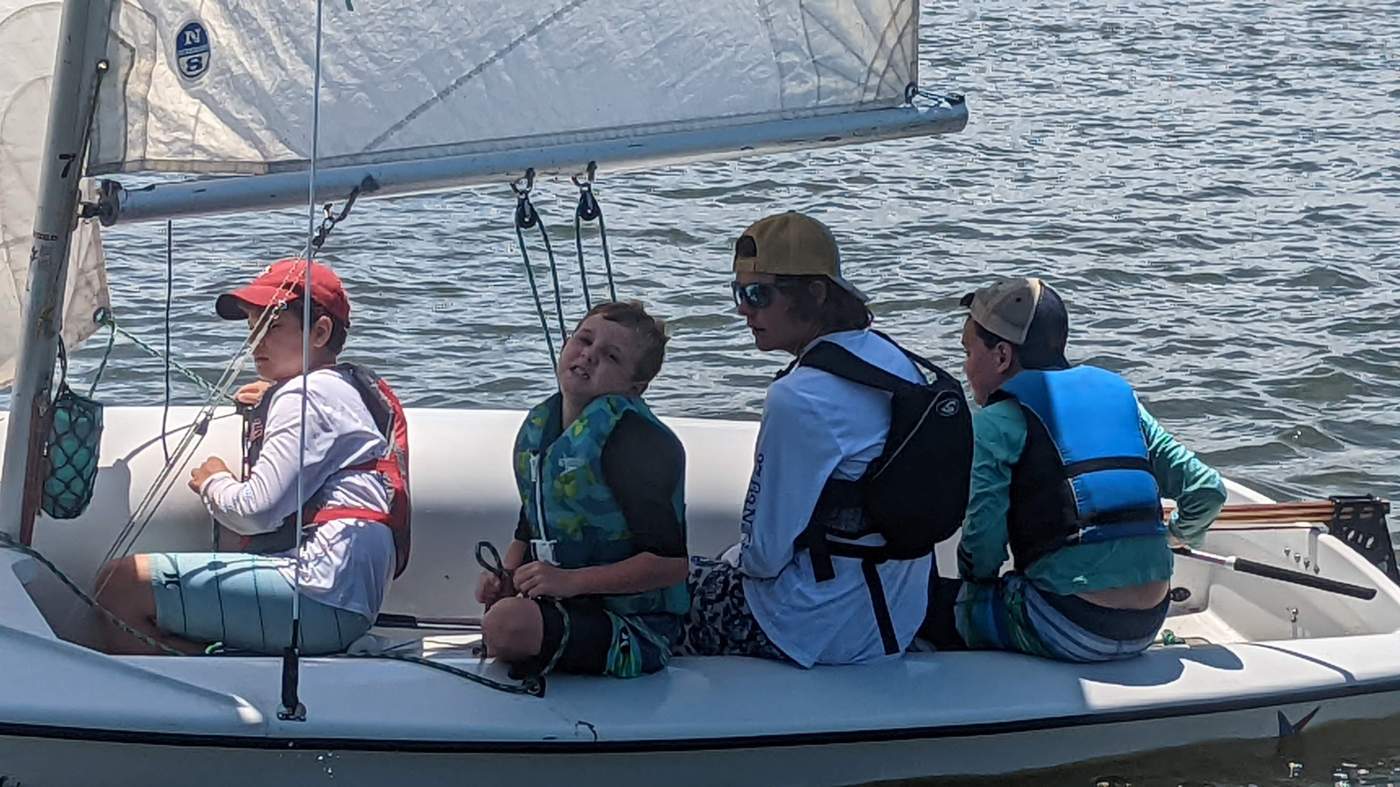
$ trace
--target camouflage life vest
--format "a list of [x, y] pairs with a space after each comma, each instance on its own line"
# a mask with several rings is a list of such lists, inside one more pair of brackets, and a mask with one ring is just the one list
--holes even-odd
[[[661, 428], [666, 429], [640, 398], [615, 395], [597, 397], [561, 434], [562, 400], [557, 393], [528, 413], [515, 442], [515, 478], [533, 538], [554, 541], [553, 563], [565, 569], [614, 564], [639, 553], [622, 512], [604, 476], [602, 455], [608, 438], [625, 413], [634, 412]], [[601, 597], [606, 608], [618, 615], [629, 615], [660, 612], [683, 614], [689, 609], [689, 596], [685, 582], [661, 590]], [[683, 484], [678, 483], [671, 496], [678, 522], [683, 516]]]

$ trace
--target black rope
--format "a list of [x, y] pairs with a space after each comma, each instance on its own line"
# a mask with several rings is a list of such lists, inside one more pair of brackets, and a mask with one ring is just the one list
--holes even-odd
[[607, 281], [611, 300], [615, 302], [618, 300], [610, 257], [605, 222], [599, 205], [598, 214], [598, 219], [600, 237], [605, 265]]
[[591, 311], [592, 307], [583, 250], [581, 228], [582, 215], [584, 210], [584, 196], [588, 191], [581, 189], [581, 193], [579, 207], [576, 211], [574, 221], [574, 231], [579, 271], [582, 285], [585, 304], [585, 311]]
[[563, 310], [556, 260], [544, 223], [540, 220], [537, 224], [549, 262], [549, 270], [551, 278], [558, 322], [561, 334], [561, 343], [567, 341], [567, 330]]
[[610, 300], [616, 302], [617, 296], [606, 232], [606, 228], [601, 207], [592, 188], [596, 171], [596, 162], [590, 162], [582, 178], [577, 174], [571, 177], [573, 182], [580, 192], [579, 200], [575, 214], [574, 228], [580, 275], [582, 281], [586, 309], [591, 309], [591, 300], [583, 251], [582, 238], [582, 222], [598, 221], [603, 256], [605, 264]]
[[507, 693], [543, 697], [546, 689], [546, 681], [543, 675], [528, 676], [518, 683], [508, 683], [491, 678], [441, 662], [413, 655], [385, 652], [381, 653], [354, 653], [332, 654], [336, 658], [371, 659], [387, 659], [412, 663], [442, 671], [485, 687]]
[[100, 604], [77, 585], [60, 569], [37, 550], [16, 541], [6, 533], [0, 532], [0, 547], [17, 551], [34, 559], [44, 566], [64, 585], [86, 604], [97, 612], [106, 620], [124, 632], [147, 645], [168, 655], [181, 656], [202, 654], [187, 654], [173, 648], [137, 630]]
[[311, 243], [312, 254], [319, 252], [331, 232], [336, 226], [347, 218], [362, 192], [371, 192], [377, 189], [377, 184], [372, 177], [366, 176], [349, 194], [344, 205], [337, 214], [334, 210], [333, 203], [325, 203], [323, 207], [324, 217]]
[[[49, 570], [57, 579], [86, 604], [119, 629], [149, 646], [171, 656], [189, 656], [242, 655], [235, 651], [222, 649], [216, 645], [204, 653], [188, 654], [175, 649], [137, 630], [100, 604], [77, 585], [58, 567], [37, 550], [19, 543], [6, 533], [0, 532], [0, 548], [11, 549], [33, 558]], [[529, 676], [517, 684], [502, 682], [459, 668], [422, 657], [384, 652], [377, 654], [329, 654], [327, 657], [387, 659], [412, 663], [442, 671], [494, 690], [539, 697], [544, 696], [546, 685], [543, 675]]]
[[[557, 369], [557, 359], [553, 341], [524, 238], [523, 231], [540, 223], [540, 219], [528, 195], [533, 184], [534, 170], [530, 168], [521, 180], [512, 183], [511, 187], [517, 197], [514, 225], [519, 248], [524, 264], [525, 270], [543, 333], [545, 337], [552, 369]], [[551, 267], [554, 259], [551, 252]], [[556, 280], [556, 299], [557, 295], [557, 278]]]

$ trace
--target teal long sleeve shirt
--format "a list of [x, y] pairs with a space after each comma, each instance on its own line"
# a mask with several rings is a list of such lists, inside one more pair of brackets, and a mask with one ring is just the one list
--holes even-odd
[[[978, 411], [973, 418], [974, 444], [971, 491], [958, 551], [960, 576], [975, 581], [996, 579], [1009, 555], [1008, 519], [1012, 470], [1024, 450], [1028, 431], [1024, 414], [1017, 402], [1004, 399]], [[1118, 588], [1171, 579], [1173, 558], [1165, 538], [1147, 536], [1065, 547], [1038, 559], [1025, 574], [1040, 590], [1062, 595]], [[1169, 522], [1170, 533], [1190, 545], [1198, 545], [1227, 499], [1221, 476], [1178, 442], [1139, 404], [1140, 423], [1146, 441], [1151, 467], [1163, 497], [1174, 500], [1177, 506]]]

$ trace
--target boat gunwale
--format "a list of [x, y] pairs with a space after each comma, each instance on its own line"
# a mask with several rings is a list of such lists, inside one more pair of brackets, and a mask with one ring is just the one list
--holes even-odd
[[619, 740], [567, 740], [561, 739], [481, 741], [225, 735], [112, 729], [0, 722], [0, 736], [171, 746], [252, 749], [320, 749], [346, 751], [463, 754], [596, 754], [679, 753], [725, 749], [756, 749], [851, 744], [902, 742], [976, 737], [1141, 722], [1195, 716], [1205, 716], [1400, 691], [1400, 675], [1329, 686], [1137, 708], [1061, 716], [961, 724], [699, 738], [666, 738]]

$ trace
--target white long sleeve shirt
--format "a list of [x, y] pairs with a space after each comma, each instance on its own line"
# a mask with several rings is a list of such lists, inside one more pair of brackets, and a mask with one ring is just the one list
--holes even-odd
[[[828, 478], [857, 480], [882, 452], [890, 420], [890, 394], [801, 365], [769, 387], [755, 452], [754, 466], [742, 516], [739, 565], [749, 606], [767, 636], [799, 665], [857, 663], [886, 657], [859, 560], [834, 556], [835, 579], [817, 583], [807, 550], [796, 550], [793, 544], [804, 531]], [[886, 562], [877, 566], [900, 648], [908, 647], [925, 615], [932, 555], [917, 560]], [[917, 368], [898, 348], [872, 332], [861, 330], [831, 333], [816, 340], [835, 342], [869, 363], [911, 381], [922, 380]], [[873, 533], [856, 543], [878, 545], [883, 541]]]
[[[354, 386], [338, 370], [320, 369], [307, 376], [306, 441], [302, 485], [314, 506], [357, 507], [388, 512], [390, 493], [377, 472], [343, 469], [381, 456], [388, 447]], [[274, 391], [268, 409], [263, 446], [246, 482], [240, 482], [229, 472], [211, 475], [200, 492], [214, 520], [236, 533], [249, 536], [273, 532], [301, 506], [296, 493], [303, 381], [297, 376]], [[377, 614], [396, 565], [392, 531], [382, 523], [349, 519], [330, 521], [311, 530], [302, 543], [299, 565], [301, 591], [309, 598], [374, 619]], [[298, 564], [293, 550], [277, 555], [285, 559], [280, 569], [289, 582], [296, 581]]]

